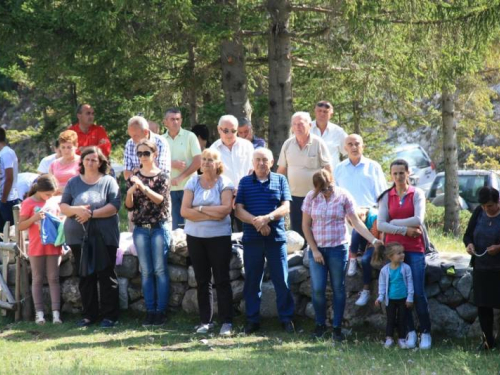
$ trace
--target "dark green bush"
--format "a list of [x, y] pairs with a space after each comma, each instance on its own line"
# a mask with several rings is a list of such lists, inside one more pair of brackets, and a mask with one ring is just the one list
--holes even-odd
[[[426, 213], [425, 220], [427, 227], [442, 230], [444, 225], [444, 207], [437, 207], [430, 203], [426, 203]], [[459, 217], [459, 235], [460, 237], [464, 234], [471, 215], [469, 211], [465, 210], [461, 210]]]

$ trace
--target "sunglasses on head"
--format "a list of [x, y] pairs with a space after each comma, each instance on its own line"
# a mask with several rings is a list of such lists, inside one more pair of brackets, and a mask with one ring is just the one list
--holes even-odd
[[137, 153], [136, 154], [138, 158], [141, 158], [142, 156], [149, 157], [151, 156], [151, 151], [137, 151]]
[[219, 129], [225, 134], [228, 134], [230, 132], [234, 134], [238, 131], [234, 129], [226, 129], [228, 128], [221, 129], [223, 128]]
[[331, 105], [327, 103], [319, 102], [321, 103], [317, 103], [316, 105], [317, 107], [330, 109], [331, 107]]

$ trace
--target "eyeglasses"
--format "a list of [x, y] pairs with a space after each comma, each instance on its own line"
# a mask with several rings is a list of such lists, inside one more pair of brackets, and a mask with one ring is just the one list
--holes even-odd
[[320, 102], [316, 104], [317, 107], [330, 109], [331, 107], [331, 105], [327, 103]]
[[146, 157], [150, 157], [151, 155], [151, 151], [137, 151], [136, 155], [137, 155], [138, 158], [141, 158], [142, 156]]
[[234, 134], [238, 131], [234, 129], [220, 128], [221, 131], [225, 134], [227, 134], [231, 132], [233, 134]]
[[330, 185], [328, 187], [321, 190], [322, 193], [331, 192], [333, 191], [333, 187], [334, 186]]

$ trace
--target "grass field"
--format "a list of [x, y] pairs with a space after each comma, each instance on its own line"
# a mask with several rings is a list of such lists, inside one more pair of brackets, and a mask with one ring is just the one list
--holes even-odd
[[[479, 354], [475, 351], [476, 341], [450, 340], [434, 337], [434, 347], [430, 351], [386, 349], [382, 346], [383, 332], [364, 331], [356, 327], [344, 343], [333, 346], [330, 340], [310, 340], [313, 322], [299, 319], [297, 326], [298, 333], [294, 335], [285, 334], [275, 320], [264, 321], [261, 334], [253, 336], [238, 335], [222, 339], [215, 336], [197, 336], [192, 333], [197, 320], [194, 316], [177, 313], [172, 315], [165, 328], [148, 330], [140, 327], [140, 317], [128, 314], [122, 318], [119, 326], [106, 332], [98, 328], [79, 329], [74, 326], [74, 321], [67, 322], [61, 326], [46, 325], [41, 327], [31, 323], [5, 324], [4, 318], [0, 334], [0, 374], [262, 374], [498, 374], [500, 369], [500, 353]], [[241, 316], [236, 319], [236, 326], [241, 329], [245, 321]]]

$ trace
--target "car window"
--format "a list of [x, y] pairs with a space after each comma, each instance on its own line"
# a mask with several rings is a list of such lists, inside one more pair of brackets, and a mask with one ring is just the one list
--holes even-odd
[[[478, 203], [478, 194], [480, 189], [485, 186], [488, 186], [488, 175], [469, 175], [465, 176], [458, 176], [459, 190], [459, 194], [463, 199], [469, 203]], [[433, 184], [431, 189], [429, 193], [429, 198], [434, 198], [440, 194], [444, 194], [445, 190], [445, 180], [444, 176], [438, 176]]]
[[396, 156], [407, 161], [410, 167], [416, 167], [420, 169], [426, 168], [430, 166], [430, 162], [422, 152], [419, 148], [414, 148], [416, 149], [404, 150], [397, 152]]

